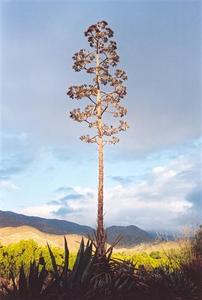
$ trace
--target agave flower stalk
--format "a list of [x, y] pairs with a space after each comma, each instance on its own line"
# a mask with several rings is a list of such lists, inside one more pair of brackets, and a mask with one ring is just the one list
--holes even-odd
[[[88, 127], [95, 131], [91, 136], [87, 134], [80, 137], [81, 140], [87, 143], [95, 143], [98, 147], [98, 197], [97, 220], [98, 255], [104, 256], [105, 250], [105, 237], [103, 217], [104, 163], [104, 146], [107, 144], [115, 144], [119, 142], [118, 133], [121, 131], [126, 131], [129, 126], [126, 121], [120, 120], [117, 123], [117, 119], [122, 118], [127, 114], [127, 109], [120, 104], [126, 93], [126, 87], [123, 83], [127, 78], [125, 71], [116, 68], [119, 61], [116, 42], [112, 40], [113, 32], [105, 21], [101, 21], [96, 24], [89, 27], [85, 33], [92, 51], [82, 49], [73, 55], [74, 60], [73, 69], [78, 72], [82, 70], [91, 75], [91, 84], [76, 85], [69, 87], [67, 94], [70, 98], [78, 101], [84, 98], [90, 101], [83, 110], [76, 108], [70, 112], [70, 117], [74, 120], [81, 123], [86, 123]], [[113, 124], [116, 118], [116, 124]]]

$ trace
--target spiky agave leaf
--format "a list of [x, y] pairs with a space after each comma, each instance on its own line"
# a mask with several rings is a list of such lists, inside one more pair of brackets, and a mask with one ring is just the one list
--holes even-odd
[[47, 273], [45, 269], [45, 265], [44, 264], [40, 272], [39, 269], [39, 263], [36, 264], [36, 261], [33, 261], [30, 265], [28, 280], [28, 287], [29, 293], [30, 295], [39, 296], [42, 292]]
[[25, 296], [27, 294], [28, 290], [27, 278], [26, 277], [23, 264], [22, 264], [20, 268], [19, 281], [19, 295], [21, 296]]
[[92, 275], [93, 260], [91, 259], [88, 263], [86, 267], [83, 272], [82, 276], [81, 277], [81, 284], [84, 285], [89, 282], [90, 278]]
[[64, 237], [64, 252], [65, 250], [64, 257], [64, 275], [66, 279], [67, 277], [67, 276], [69, 265], [69, 251], [67, 241], [65, 235]]
[[85, 251], [84, 252], [82, 264], [82, 273], [80, 277], [81, 279], [81, 283], [84, 284], [85, 284], [90, 277], [91, 276], [91, 272], [93, 263], [93, 259], [92, 250], [93, 245], [92, 241], [88, 240]]
[[29, 271], [28, 280], [28, 286], [29, 288], [34, 290], [35, 288], [36, 290], [36, 286], [38, 277], [38, 267], [36, 265], [35, 259], [34, 261], [30, 263]]
[[53, 268], [53, 274], [55, 278], [55, 279], [59, 281], [60, 275], [57, 267], [56, 260], [56, 259], [48, 243], [47, 244], [47, 245], [49, 253], [51, 259], [51, 263]]
[[7, 286], [5, 285], [7, 284], [2, 283], [2, 290], [5, 291], [7, 296], [17, 296], [18, 292], [17, 284], [16, 283], [14, 274], [12, 270], [10, 272], [10, 278], [12, 283], [12, 287], [11, 288]]
[[80, 271], [81, 273], [81, 263], [83, 258], [84, 252], [84, 241], [83, 236], [82, 238], [78, 252], [76, 258], [71, 274], [71, 283], [73, 283], [79, 273]]
[[12, 270], [11, 271], [10, 273], [13, 286], [13, 290], [16, 294], [17, 292], [17, 286], [15, 280], [14, 274]]
[[82, 238], [75, 262], [75, 263], [71, 272], [70, 272], [66, 282], [66, 288], [73, 289], [75, 286], [79, 289], [83, 289], [83, 287], [86, 286], [86, 282], [87, 283], [90, 276], [92, 260], [93, 255], [92, 254], [92, 242], [90, 241], [87, 242], [86, 246], [85, 246], [83, 238]]
[[43, 287], [47, 276], [48, 274], [47, 270], [46, 269], [45, 265], [44, 264], [38, 276], [38, 291], [42, 292], [43, 291]]

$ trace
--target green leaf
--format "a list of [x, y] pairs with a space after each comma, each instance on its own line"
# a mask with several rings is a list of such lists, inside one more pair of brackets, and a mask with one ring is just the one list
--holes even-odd
[[71, 283], [73, 283], [73, 282], [77, 276], [78, 273], [81, 273], [81, 263], [83, 258], [84, 252], [84, 241], [83, 236], [80, 244], [80, 247], [77, 254], [76, 260], [71, 273]]
[[59, 275], [58, 271], [55, 257], [48, 243], [47, 242], [47, 246], [49, 251], [50, 256], [53, 269], [55, 278], [57, 280], [59, 280]]
[[65, 256], [64, 261], [65, 259], [64, 264], [64, 273], [66, 277], [67, 275], [69, 264], [69, 251], [67, 241], [65, 235], [64, 238], [64, 242], [65, 252]]
[[23, 265], [22, 264], [20, 268], [19, 283], [19, 295], [23, 296], [26, 295], [27, 291], [27, 282], [25, 274]]

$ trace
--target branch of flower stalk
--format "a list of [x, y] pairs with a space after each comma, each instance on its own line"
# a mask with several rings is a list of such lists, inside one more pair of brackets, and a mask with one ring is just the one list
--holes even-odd
[[91, 127], [92, 125], [92, 123], [87, 120], [82, 120], [84, 121], [90, 125]]
[[108, 140], [104, 140], [103, 143], [104, 146], [108, 144], [115, 144], [119, 143], [119, 138], [117, 136], [113, 136], [112, 138]]
[[101, 117], [107, 109], [108, 108], [108, 104], [103, 110], [101, 114]]
[[95, 104], [96, 107], [97, 105], [97, 103], [89, 96], [86, 97], [89, 99], [93, 104]]
[[95, 51], [97, 50], [94, 50], [92, 51], [87, 54], [86, 53], [86, 57], [87, 57], [93, 53], [97, 52]]
[[101, 61], [100, 64], [101, 65], [109, 59], [106, 55], [106, 58]]
[[98, 144], [97, 139], [95, 139], [99, 136], [97, 135], [96, 135], [92, 137], [91, 137], [88, 135], [82, 135], [80, 138], [80, 140], [85, 142], [88, 143], [94, 143]]

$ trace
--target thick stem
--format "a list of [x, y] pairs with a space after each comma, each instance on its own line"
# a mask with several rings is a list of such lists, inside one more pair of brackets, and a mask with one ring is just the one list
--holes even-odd
[[103, 138], [102, 117], [102, 103], [100, 87], [99, 70], [98, 71], [99, 65], [99, 59], [98, 44], [97, 46], [96, 61], [96, 65], [97, 97], [97, 110], [98, 132], [98, 201], [97, 222], [97, 233], [98, 251], [98, 255], [102, 256], [104, 255], [105, 247], [105, 236], [104, 231], [103, 212], [103, 194], [104, 178], [104, 174], [103, 153]]
[[98, 205], [97, 224], [97, 232], [99, 244], [98, 246], [99, 254], [102, 255], [104, 254], [105, 245], [105, 241], [104, 237], [105, 237], [104, 231], [103, 212], [103, 195], [104, 177], [104, 173], [103, 154], [103, 141], [102, 137], [99, 137], [98, 140], [98, 159], [99, 163], [98, 170]]

